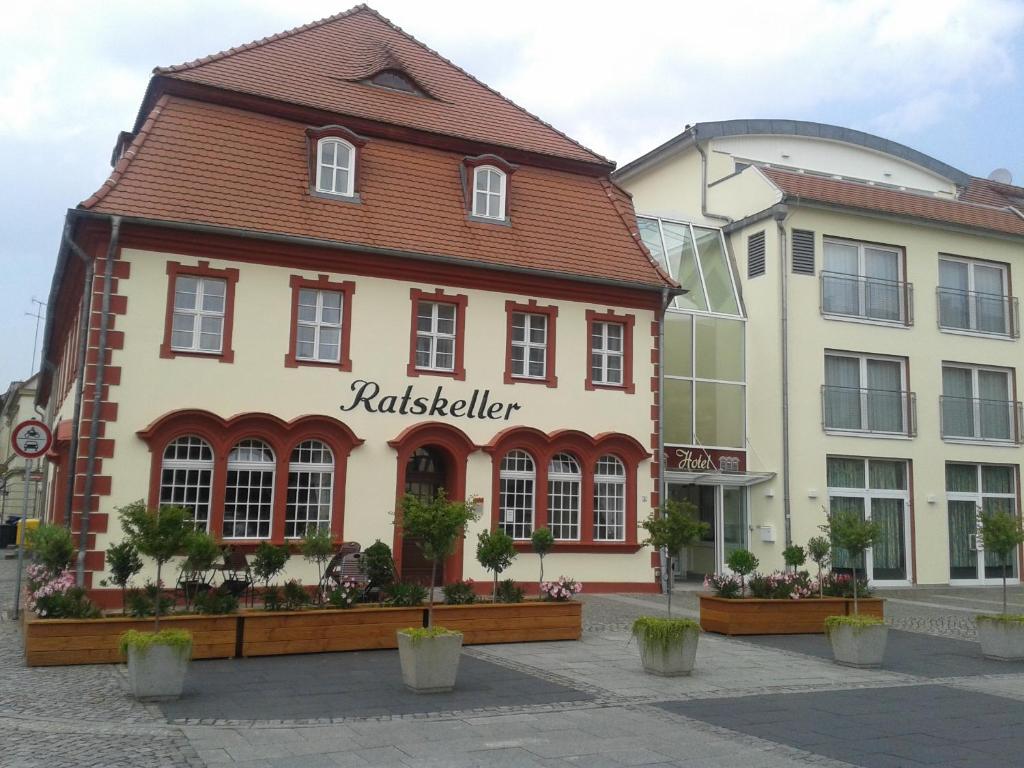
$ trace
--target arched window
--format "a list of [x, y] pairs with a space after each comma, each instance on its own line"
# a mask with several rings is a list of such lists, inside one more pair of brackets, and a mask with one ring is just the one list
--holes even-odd
[[493, 166], [484, 166], [475, 167], [473, 176], [474, 180], [473, 189], [473, 215], [478, 217], [502, 220], [506, 219], [506, 173]]
[[499, 473], [500, 489], [500, 515], [499, 524], [504, 531], [513, 538], [521, 540], [530, 538], [533, 532], [534, 518], [536, 470], [532, 457], [523, 450], [513, 450], [503, 457]]
[[349, 197], [354, 196], [354, 184], [356, 157], [356, 149], [351, 143], [338, 138], [324, 138], [319, 140], [317, 148], [317, 162], [316, 189], [320, 192]]
[[308, 440], [298, 444], [292, 451], [289, 466], [285, 527], [285, 538], [301, 538], [308, 528], [319, 528], [325, 531], [330, 529], [334, 480], [334, 456], [328, 445], [316, 440]]
[[594, 518], [593, 535], [595, 540], [608, 541], [625, 541], [625, 518], [626, 470], [621, 460], [611, 454], [598, 458], [594, 479]]
[[253, 539], [270, 537], [273, 502], [275, 471], [275, 458], [272, 449], [262, 441], [249, 439], [240, 442], [233, 448], [228, 457], [222, 537]]
[[558, 453], [551, 458], [548, 469], [548, 522], [550, 530], [555, 540], [580, 540], [580, 498], [582, 477], [579, 463], [573, 455], [566, 453]]
[[214, 461], [212, 448], [201, 438], [190, 435], [176, 438], [166, 446], [162, 457], [159, 506], [178, 506], [191, 510], [196, 530], [207, 531], [209, 523], [211, 490]]

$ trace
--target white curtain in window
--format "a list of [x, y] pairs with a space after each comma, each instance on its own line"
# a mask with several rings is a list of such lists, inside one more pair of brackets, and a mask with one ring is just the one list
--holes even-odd
[[942, 374], [943, 385], [942, 430], [944, 436], [958, 437], [973, 437], [975, 433], [972, 375], [970, 369], [963, 368], [945, 367]]
[[855, 315], [860, 314], [859, 282], [857, 278], [859, 270], [858, 246], [826, 241], [824, 245], [825, 265], [823, 277], [823, 304], [825, 312], [834, 314]]
[[979, 407], [980, 437], [985, 439], [1008, 440], [1011, 436], [1011, 405], [1009, 401], [1008, 378], [1006, 374], [1000, 371], [983, 371], [978, 371]]
[[946, 260], [940, 260], [939, 265], [940, 296], [939, 309], [941, 327], [965, 329], [970, 328], [969, 287], [969, 277], [967, 264], [961, 262]]
[[903, 432], [903, 407], [901, 387], [901, 364], [896, 361], [868, 360], [866, 364], [867, 370], [867, 405], [868, 427], [871, 431]]
[[826, 388], [825, 397], [825, 427], [833, 429], [862, 429], [860, 385], [860, 360], [856, 358], [828, 355], [825, 359]]
[[974, 285], [976, 309], [977, 330], [992, 333], [1006, 333], [1006, 307], [1003, 297], [1004, 292], [1003, 281], [1003, 272], [1000, 268], [977, 264], [973, 264]]
[[868, 318], [897, 321], [901, 319], [901, 288], [899, 282], [899, 256], [896, 252], [865, 247], [864, 251], [865, 267], [865, 312]]

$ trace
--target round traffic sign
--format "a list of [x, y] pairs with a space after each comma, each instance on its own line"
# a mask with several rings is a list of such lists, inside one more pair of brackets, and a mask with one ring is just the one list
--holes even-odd
[[41, 421], [32, 419], [19, 423], [12, 432], [12, 446], [15, 453], [25, 458], [32, 459], [41, 457], [49, 450], [52, 440], [51, 430]]

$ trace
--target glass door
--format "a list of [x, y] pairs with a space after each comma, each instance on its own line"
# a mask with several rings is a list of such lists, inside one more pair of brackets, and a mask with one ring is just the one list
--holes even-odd
[[[946, 472], [949, 549], [949, 583], [990, 584], [1001, 584], [1003, 565], [997, 556], [985, 550], [981, 527], [980, 516], [1002, 512], [1017, 515], [1014, 467], [1005, 465], [946, 464]], [[1007, 565], [1006, 572], [1008, 580], [1018, 581], [1017, 553], [1015, 551]]]
[[701, 580], [708, 574], [729, 572], [724, 562], [732, 551], [747, 547], [747, 492], [745, 488], [725, 487], [718, 485], [706, 485], [669, 483], [667, 497], [672, 500], [694, 504], [696, 518], [708, 525], [708, 530], [701, 540], [688, 547], [676, 555], [674, 578], [678, 580]]

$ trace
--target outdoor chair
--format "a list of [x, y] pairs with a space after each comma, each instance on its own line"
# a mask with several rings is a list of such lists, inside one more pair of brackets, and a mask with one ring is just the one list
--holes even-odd
[[338, 587], [340, 584], [342, 576], [341, 572], [343, 563], [346, 557], [360, 553], [361, 549], [361, 545], [356, 542], [344, 542], [329, 562], [324, 571], [318, 587], [320, 591]]
[[224, 554], [224, 563], [216, 568], [222, 572], [222, 589], [236, 598], [244, 599], [247, 604], [251, 606], [254, 602], [254, 581], [247, 557], [242, 551], [227, 550]]

